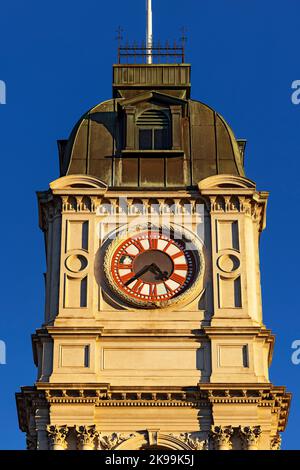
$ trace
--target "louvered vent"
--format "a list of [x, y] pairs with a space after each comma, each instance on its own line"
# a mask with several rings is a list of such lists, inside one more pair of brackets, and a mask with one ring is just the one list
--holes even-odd
[[152, 128], [156, 127], [165, 128], [169, 127], [169, 120], [166, 114], [166, 113], [154, 109], [150, 109], [148, 110], [147, 110], [138, 117], [137, 121], [137, 125], [141, 127], [152, 127]]

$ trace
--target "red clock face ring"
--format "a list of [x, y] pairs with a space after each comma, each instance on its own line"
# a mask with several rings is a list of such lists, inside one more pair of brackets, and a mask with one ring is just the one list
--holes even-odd
[[185, 244], [183, 240], [175, 240], [159, 232], [147, 231], [134, 236], [121, 243], [113, 254], [112, 259], [112, 277], [119, 290], [136, 301], [153, 303], [164, 302], [169, 300], [183, 292], [191, 283], [193, 279], [195, 270], [195, 263], [192, 253], [186, 249]]

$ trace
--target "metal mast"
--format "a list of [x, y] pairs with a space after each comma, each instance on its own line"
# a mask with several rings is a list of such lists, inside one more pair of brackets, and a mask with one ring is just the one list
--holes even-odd
[[147, 64], [152, 64], [153, 62], [152, 50], [153, 42], [153, 34], [152, 13], [152, 0], [146, 0], [147, 4], [147, 12], [146, 33], [146, 37], [147, 57]]

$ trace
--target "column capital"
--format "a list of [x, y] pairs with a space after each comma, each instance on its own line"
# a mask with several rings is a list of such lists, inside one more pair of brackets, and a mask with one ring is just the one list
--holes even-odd
[[233, 432], [233, 428], [230, 426], [213, 426], [210, 433], [210, 437], [213, 439], [215, 449], [218, 450], [229, 450], [232, 448], [232, 444], [231, 439]]
[[76, 431], [77, 435], [78, 443], [82, 450], [92, 450], [94, 449], [95, 441], [99, 434], [96, 429], [96, 425], [84, 426], [86, 425], [82, 425], [80, 426], [76, 426]]
[[282, 439], [280, 434], [279, 433], [271, 439], [271, 450], [280, 450], [281, 446], [281, 443]]
[[48, 435], [52, 449], [53, 450], [66, 450], [68, 446], [67, 441], [66, 439], [69, 431], [68, 426], [64, 425], [62, 426], [52, 425], [48, 425], [47, 428]]
[[239, 433], [242, 443], [244, 450], [257, 450], [258, 448], [259, 439], [262, 431], [260, 426], [247, 426], [245, 427], [240, 427], [239, 429]]

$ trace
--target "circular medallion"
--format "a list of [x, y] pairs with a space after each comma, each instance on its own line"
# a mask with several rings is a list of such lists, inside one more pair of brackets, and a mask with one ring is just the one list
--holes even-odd
[[79, 254], [74, 254], [69, 256], [68, 256], [65, 262], [65, 264], [68, 270], [74, 273], [77, 273], [84, 270], [87, 266], [88, 263], [86, 258], [83, 256]]
[[239, 260], [236, 256], [229, 254], [224, 254], [219, 257], [218, 262], [219, 269], [226, 273], [230, 273], [233, 272], [239, 268], [240, 264]]
[[114, 243], [105, 260], [106, 273], [111, 287], [126, 301], [143, 307], [164, 306], [178, 298], [192, 286], [200, 270], [200, 256], [198, 251], [191, 249], [186, 238], [179, 239], [165, 234], [161, 231], [146, 230], [125, 239], [120, 240]]

